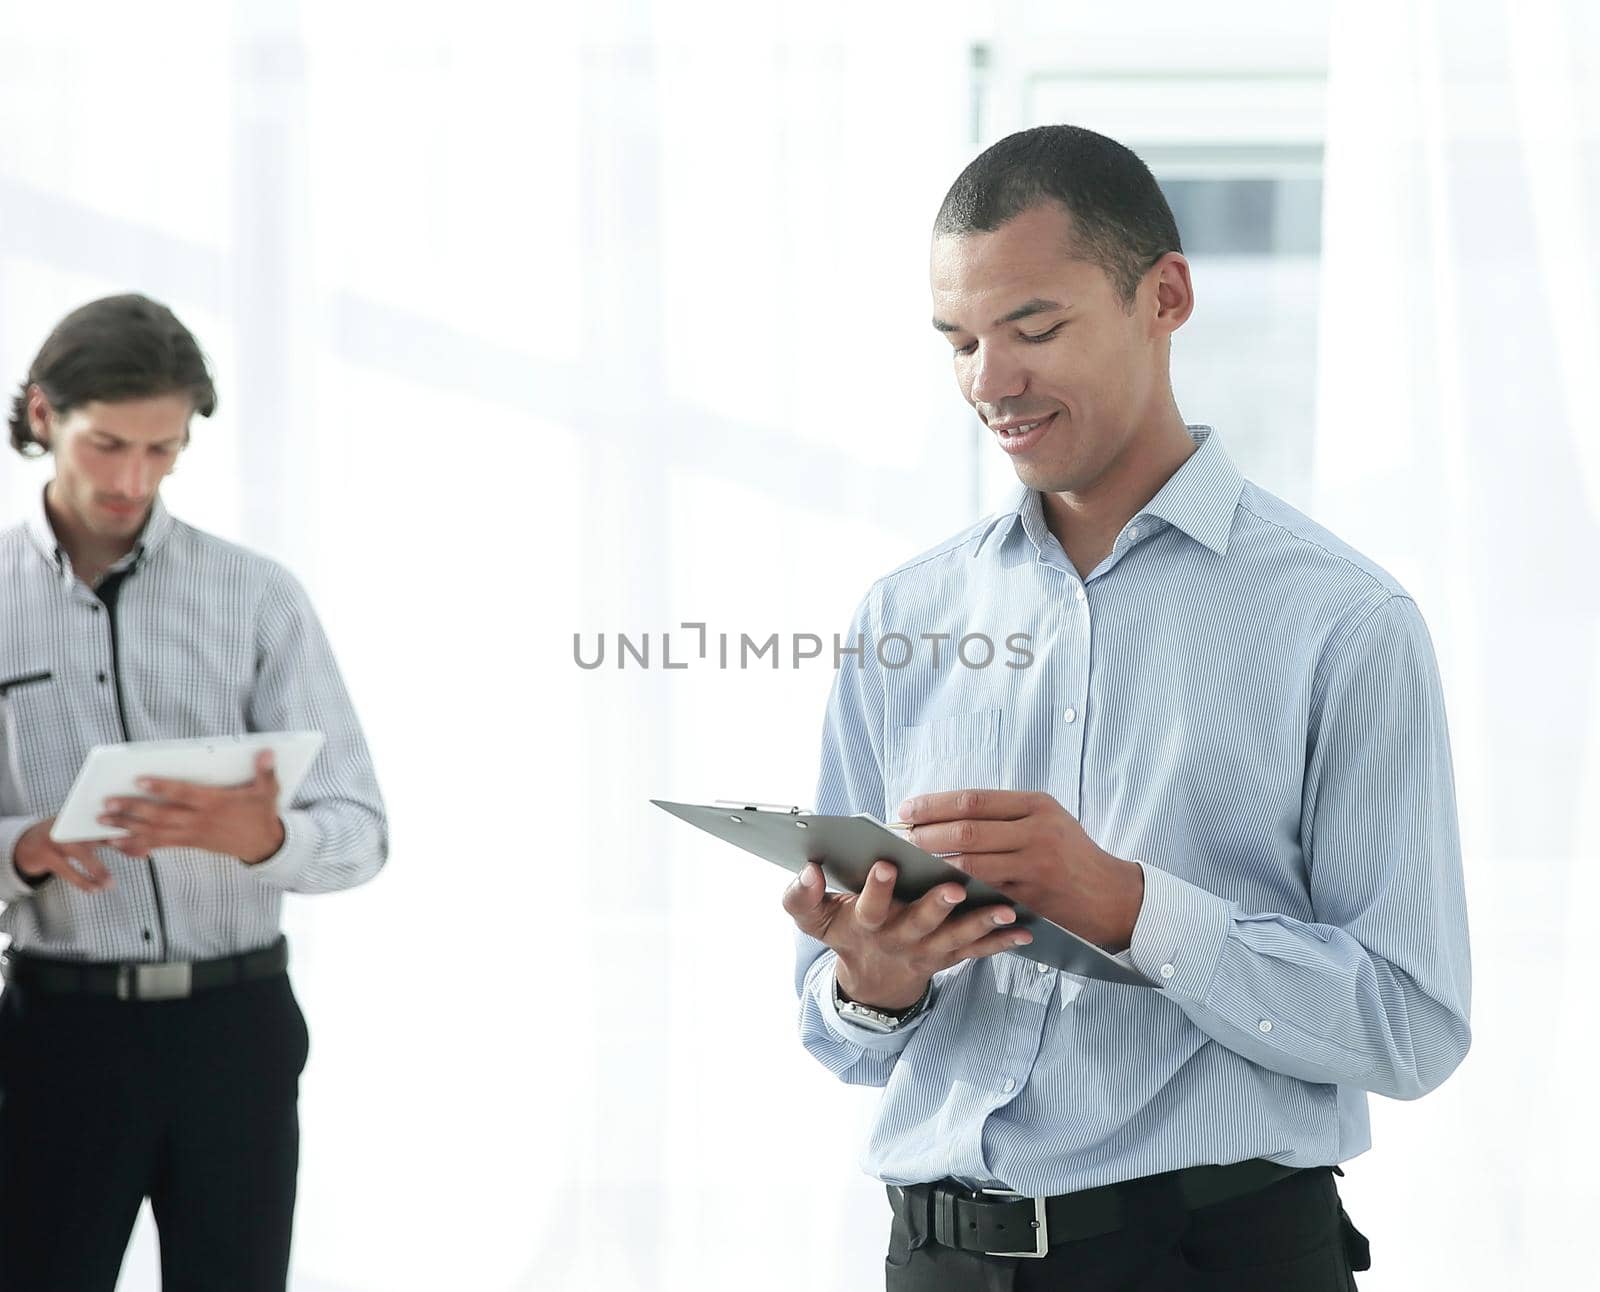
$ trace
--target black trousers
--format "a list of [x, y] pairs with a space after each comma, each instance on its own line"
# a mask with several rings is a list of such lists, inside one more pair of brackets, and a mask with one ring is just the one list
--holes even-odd
[[182, 1000], [133, 1002], [75, 994], [53, 994], [13, 983], [0, 996], [0, 1292], [113, 1292], [139, 1206], [148, 1197], [159, 1230], [163, 1292], [283, 1292], [286, 1285], [298, 1162], [298, 1082], [309, 1048], [305, 1022], [285, 974], [268, 979], [212, 989]]
[[1356, 1286], [1351, 1272], [1365, 1243], [1344, 1215], [1330, 1169], [1300, 1172], [1254, 1193], [1195, 1211], [1185, 1210], [1170, 1176], [1129, 1183], [1125, 1198], [1129, 1222], [1122, 1231], [1057, 1246], [1042, 1260], [995, 1257], [949, 1249], [894, 1220], [886, 1266], [887, 1292], [1351, 1292]]

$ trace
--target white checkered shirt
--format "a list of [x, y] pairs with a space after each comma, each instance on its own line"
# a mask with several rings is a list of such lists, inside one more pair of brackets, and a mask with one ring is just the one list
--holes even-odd
[[[387, 858], [387, 824], [369, 753], [322, 628], [299, 582], [277, 563], [174, 520], [158, 500], [135, 548], [109, 572], [127, 571], [111, 612], [73, 570], [46, 517], [42, 489], [28, 518], [0, 533], [0, 898], [0, 928], [15, 948], [47, 956], [91, 961], [200, 959], [260, 948], [278, 937], [282, 893], [346, 889], [374, 876]], [[58, 811], [85, 756], [98, 743], [227, 735], [281, 729], [316, 729], [325, 734], [325, 745], [292, 804], [281, 807], [285, 841], [274, 857], [254, 866], [194, 848], [157, 849], [147, 862], [99, 849], [116, 882], [105, 892], [87, 893], [52, 877], [33, 887], [14, 870], [13, 850], [23, 831]]]

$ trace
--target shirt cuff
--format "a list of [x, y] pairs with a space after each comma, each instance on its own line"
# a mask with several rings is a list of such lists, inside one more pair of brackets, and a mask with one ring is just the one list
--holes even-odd
[[272, 887], [288, 890], [313, 862], [320, 843], [320, 832], [310, 813], [304, 810], [290, 810], [281, 817], [284, 830], [284, 839], [277, 852], [263, 861], [250, 865], [242, 863], [247, 872]]
[[836, 957], [832, 957], [825, 970], [819, 969], [813, 980], [817, 1007], [825, 1026], [836, 1039], [878, 1055], [893, 1055], [903, 1051], [911, 1036], [927, 1016], [933, 1005], [932, 998], [926, 1008], [903, 1026], [890, 1033], [878, 1033], [841, 1017], [835, 1002], [835, 975]]
[[1135, 924], [1128, 954], [1134, 968], [1167, 993], [1201, 1004], [1207, 995], [1233, 921], [1233, 904], [1220, 896], [1140, 860], [1145, 882], [1143, 903]]
[[31, 883], [16, 870], [14, 859], [16, 843], [29, 827], [37, 823], [38, 818], [9, 817], [0, 819], [0, 903], [8, 904], [31, 897], [37, 890], [38, 884]]

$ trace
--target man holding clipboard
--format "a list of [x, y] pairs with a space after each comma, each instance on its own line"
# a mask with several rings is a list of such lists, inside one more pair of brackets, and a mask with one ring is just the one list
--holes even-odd
[[[827, 893], [815, 864], [784, 895], [801, 935], [797, 970], [803, 1044], [843, 1081], [885, 1088], [864, 1164], [890, 1187], [890, 1290], [1063, 1289], [1134, 1292], [1350, 1289], [1368, 1251], [1340, 1205], [1333, 1173], [1371, 1145], [1366, 1092], [1416, 1099], [1446, 1079], [1468, 1050], [1469, 954], [1448, 739], [1431, 643], [1415, 604], [1387, 573], [1237, 473], [1215, 434], [1180, 417], [1169, 380], [1170, 339], [1194, 308], [1190, 274], [1169, 207], [1145, 165], [1120, 143], [1061, 125], [1022, 132], [987, 149], [955, 181], [936, 220], [932, 254], [933, 326], [949, 340], [958, 385], [1018, 474], [1017, 502], [877, 581], [859, 608], [826, 714], [817, 813], [903, 819], [912, 842], [1112, 953], [1143, 975], [1148, 987], [1083, 978], [1005, 952], [1019, 937], [1002, 907], [952, 913], [962, 888], [944, 884], [908, 905], [891, 900], [894, 869], [881, 861], [860, 895]], [[964, 638], [1011, 641], [1030, 643], [1027, 666], [974, 666], [950, 648]], [[891, 664], [875, 644], [893, 635], [921, 650]]]
[[[309, 1039], [289, 982], [279, 916], [283, 893], [341, 890], [371, 879], [386, 858], [387, 826], [368, 751], [324, 634], [300, 585], [278, 564], [174, 520], [158, 491], [188, 441], [191, 417], [215, 409], [212, 379], [196, 340], [168, 309], [138, 295], [97, 300], [67, 316], [43, 345], [10, 409], [10, 441], [19, 454], [51, 454], [56, 472], [24, 522], [0, 533], [0, 930], [10, 937], [0, 1009], [0, 1288], [111, 1292], [142, 1199], [152, 1201], [166, 1287], [281, 1292], [286, 1284], [298, 1161], [297, 1091]], [[99, 820], [116, 838], [106, 845], [51, 840], [51, 823], [88, 751], [101, 744], [229, 735], [312, 728], [325, 742], [293, 804], [281, 802], [270, 755], [258, 756], [250, 781], [226, 788], [147, 778], [136, 793], [108, 801]]]

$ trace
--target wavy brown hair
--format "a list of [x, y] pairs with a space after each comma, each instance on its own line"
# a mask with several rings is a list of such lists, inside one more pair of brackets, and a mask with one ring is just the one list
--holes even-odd
[[208, 417], [216, 410], [217, 398], [208, 363], [195, 338], [169, 308], [142, 295], [128, 294], [102, 298], [83, 305], [62, 319], [43, 344], [12, 402], [9, 421], [11, 447], [24, 456], [39, 456], [47, 450], [34, 436], [27, 415], [28, 388], [37, 384], [56, 414], [65, 414], [79, 406], [96, 401], [113, 402], [181, 393], [189, 396], [195, 412]]

